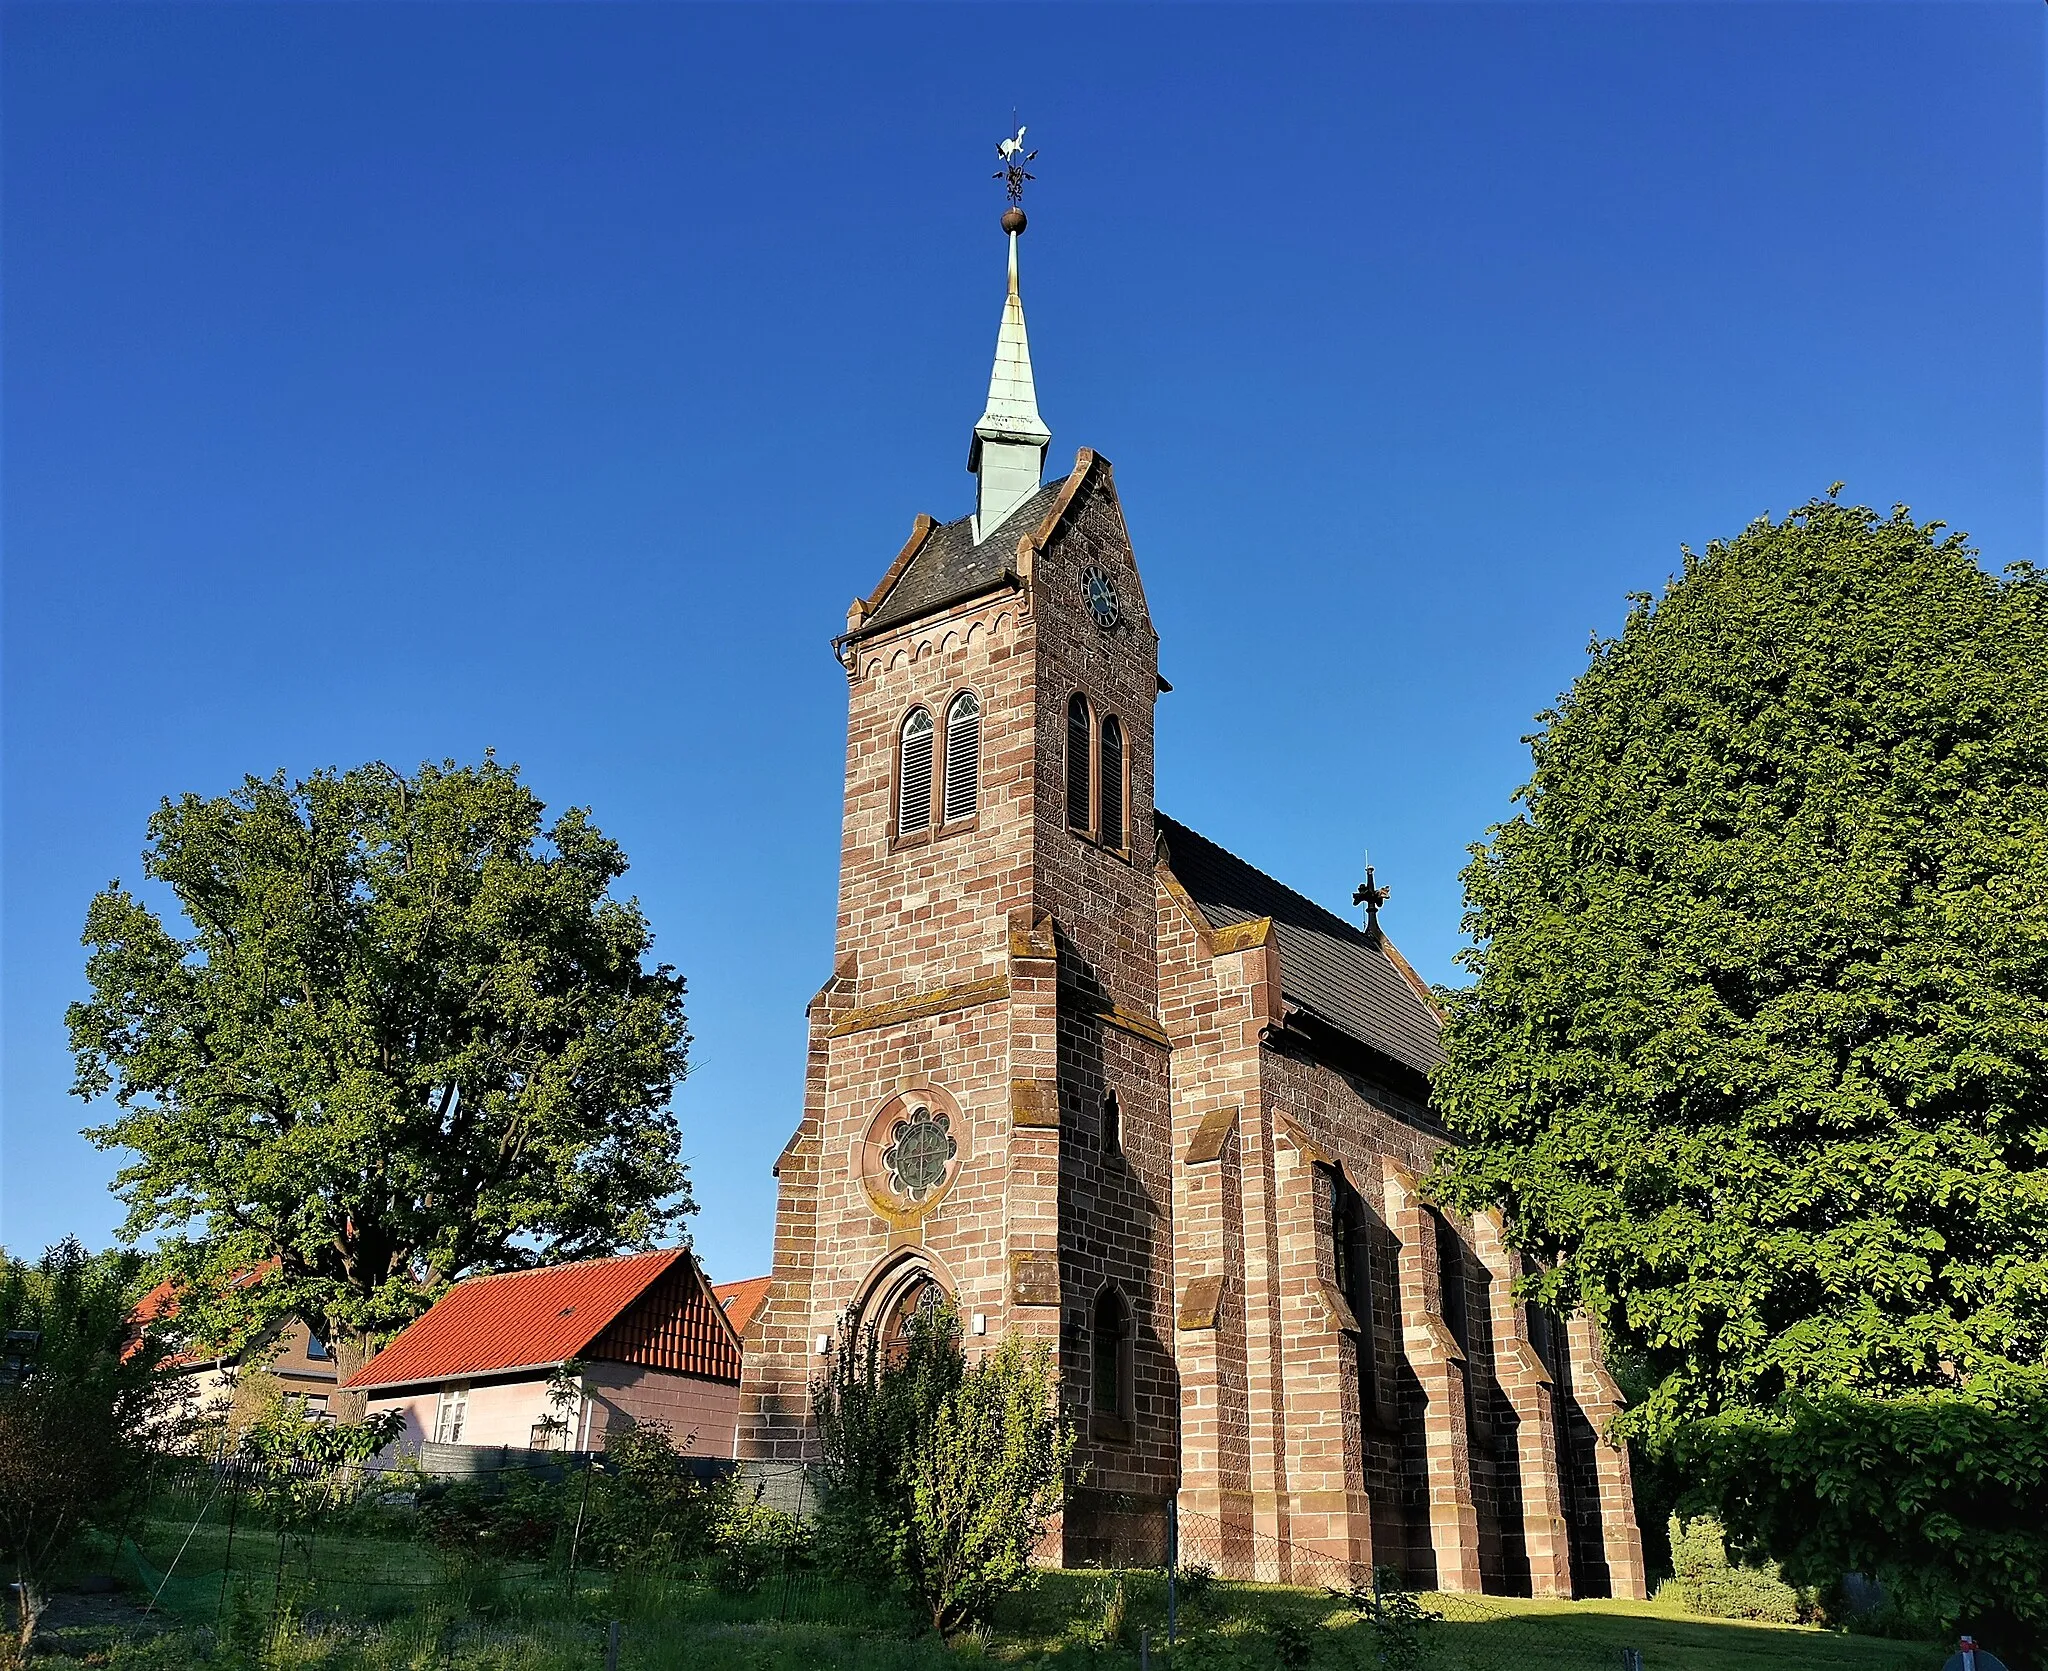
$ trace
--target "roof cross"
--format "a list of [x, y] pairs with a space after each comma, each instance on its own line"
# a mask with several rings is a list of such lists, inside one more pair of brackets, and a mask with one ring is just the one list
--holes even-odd
[[1366, 909], [1365, 933], [1375, 942], [1383, 936], [1378, 921], [1378, 911], [1391, 894], [1391, 888], [1375, 886], [1374, 869], [1368, 858], [1365, 881], [1354, 894], [1353, 904], [1363, 904]]

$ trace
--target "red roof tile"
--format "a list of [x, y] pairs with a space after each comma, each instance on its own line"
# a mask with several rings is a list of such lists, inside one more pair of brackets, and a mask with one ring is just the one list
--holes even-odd
[[[169, 1279], [160, 1282], [139, 1299], [130, 1313], [131, 1342], [124, 1348], [124, 1359], [139, 1349], [141, 1336], [153, 1324], [171, 1324], [181, 1309], [178, 1285]], [[158, 1367], [167, 1369], [182, 1369], [214, 1361], [221, 1355], [202, 1343], [191, 1343], [185, 1348], [167, 1355]], [[248, 1287], [279, 1268], [281, 1262], [274, 1257], [236, 1273], [224, 1285], [228, 1291]]]
[[534, 1367], [552, 1367], [578, 1357], [680, 1260], [689, 1274], [695, 1276], [687, 1249], [673, 1248], [468, 1279], [456, 1285], [345, 1384], [362, 1388], [429, 1382]]
[[714, 1285], [713, 1292], [736, 1331], [743, 1336], [765, 1298], [772, 1278], [766, 1275]]

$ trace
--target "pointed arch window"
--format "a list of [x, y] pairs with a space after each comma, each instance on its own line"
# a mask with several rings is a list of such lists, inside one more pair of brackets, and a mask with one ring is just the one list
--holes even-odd
[[1129, 1306], [1114, 1285], [1106, 1285], [1096, 1297], [1092, 1316], [1091, 1395], [1090, 1399], [1091, 1427], [1097, 1437], [1127, 1438], [1134, 1411], [1132, 1322]]
[[932, 820], [932, 796], [934, 768], [934, 725], [930, 713], [920, 706], [906, 717], [900, 732], [899, 759], [898, 835], [910, 835], [928, 830]]
[[1456, 1229], [1439, 1213], [1432, 1212], [1439, 1274], [1442, 1318], [1450, 1333], [1461, 1349], [1470, 1351], [1466, 1264], [1462, 1241]]
[[977, 810], [980, 751], [979, 700], [972, 691], [963, 691], [954, 698], [947, 711], [943, 799], [943, 818], [946, 824], [973, 818]]
[[1125, 784], [1126, 780], [1124, 732], [1120, 720], [1113, 715], [1104, 718], [1101, 725], [1100, 758], [1100, 839], [1105, 846], [1115, 849], [1124, 848], [1126, 823]]
[[1351, 1309], [1358, 1326], [1357, 1350], [1361, 1410], [1371, 1416], [1378, 1413], [1378, 1395], [1370, 1220], [1362, 1198], [1339, 1169], [1331, 1169], [1331, 1220], [1335, 1285]]
[[1067, 819], [1070, 829], [1089, 834], [1093, 828], [1093, 718], [1086, 695], [1076, 692], [1070, 700], [1068, 711], [1066, 767]]
[[1100, 1147], [1105, 1156], [1116, 1156], [1122, 1153], [1122, 1131], [1120, 1107], [1115, 1093], [1111, 1091], [1104, 1094], [1101, 1111]]

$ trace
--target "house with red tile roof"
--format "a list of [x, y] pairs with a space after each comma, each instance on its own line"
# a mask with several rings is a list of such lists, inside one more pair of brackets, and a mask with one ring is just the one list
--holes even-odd
[[[345, 1384], [368, 1393], [370, 1414], [396, 1410], [406, 1422], [400, 1443], [411, 1448], [426, 1442], [542, 1449], [601, 1450], [607, 1432], [623, 1424], [660, 1422], [690, 1455], [728, 1459], [734, 1454], [741, 1358], [741, 1337], [688, 1249], [672, 1248], [479, 1277], [458, 1283]], [[550, 1400], [564, 1366], [579, 1365], [578, 1389], [566, 1406]]]
[[771, 1279], [767, 1274], [715, 1285], [712, 1291], [743, 1341], [766, 1296]]
[[[239, 1351], [228, 1351], [217, 1343], [189, 1339], [163, 1361], [163, 1372], [179, 1378], [179, 1405], [184, 1416], [244, 1422], [259, 1410], [263, 1395], [244, 1371], [260, 1371], [271, 1379], [280, 1393], [302, 1399], [304, 1412], [310, 1419], [326, 1419], [337, 1379], [336, 1363], [328, 1346], [305, 1320], [293, 1317], [265, 1331]], [[138, 1301], [129, 1319], [138, 1341], [145, 1328], [177, 1338], [180, 1295], [176, 1284], [168, 1280], [159, 1283]], [[271, 1259], [236, 1274], [225, 1286], [231, 1290], [254, 1286], [278, 1266]]]

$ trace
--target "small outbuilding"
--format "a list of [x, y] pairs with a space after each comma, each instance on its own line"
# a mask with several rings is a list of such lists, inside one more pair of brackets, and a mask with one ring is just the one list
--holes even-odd
[[[654, 1422], [666, 1425], [679, 1447], [698, 1457], [731, 1458], [734, 1454], [741, 1362], [741, 1339], [689, 1250], [675, 1248], [478, 1277], [458, 1283], [345, 1384], [368, 1394], [370, 1414], [396, 1410], [405, 1418], [401, 1443], [411, 1448], [426, 1442], [545, 1449], [600, 1450], [612, 1425]], [[567, 1379], [560, 1372], [573, 1363], [580, 1372]]]

